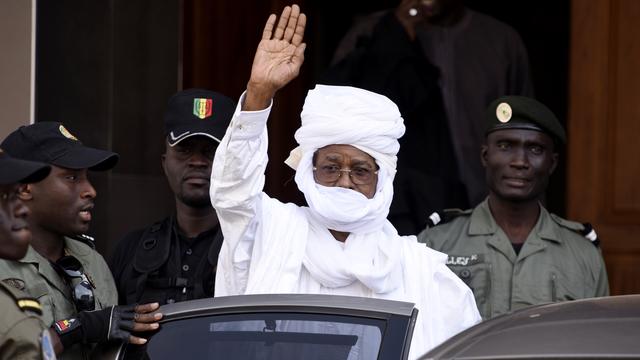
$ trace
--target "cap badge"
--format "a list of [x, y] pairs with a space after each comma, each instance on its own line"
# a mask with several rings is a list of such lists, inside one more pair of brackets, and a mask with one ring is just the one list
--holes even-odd
[[59, 130], [62, 135], [69, 139], [76, 141], [78, 141], [78, 139], [73, 135], [62, 125], [60, 125]]
[[506, 123], [511, 119], [512, 115], [512, 109], [508, 103], [503, 102], [498, 105], [496, 111], [496, 115], [498, 120], [502, 123]]
[[195, 98], [194, 101], [193, 114], [200, 119], [204, 119], [212, 115], [212, 99], [200, 98]]

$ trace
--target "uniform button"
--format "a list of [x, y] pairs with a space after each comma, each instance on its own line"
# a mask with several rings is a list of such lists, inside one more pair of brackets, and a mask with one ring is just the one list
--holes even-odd
[[466, 269], [464, 269], [459, 273], [460, 278], [465, 279], [469, 278], [471, 274], [470, 270]]
[[175, 303], [175, 300], [171, 298], [167, 300], [167, 303], [170, 304]]
[[185, 264], [185, 265], [182, 266], [182, 270], [184, 271], [188, 271], [189, 270], [189, 266]]
[[186, 255], [191, 255], [193, 252], [191, 248], [190, 248], [186, 250]]

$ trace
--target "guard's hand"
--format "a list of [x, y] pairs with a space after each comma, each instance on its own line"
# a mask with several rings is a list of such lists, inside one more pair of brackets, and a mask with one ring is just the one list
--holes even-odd
[[159, 303], [136, 305], [114, 306], [99, 310], [79, 312], [76, 318], [57, 321], [52, 328], [57, 332], [64, 349], [77, 342], [88, 343], [95, 343], [113, 341], [122, 341], [140, 345], [145, 344], [148, 339], [132, 335], [131, 332], [148, 332], [157, 330], [159, 326], [158, 322], [162, 317], [162, 313], [152, 313], [159, 308]]
[[402, 0], [394, 12], [396, 18], [404, 28], [407, 34], [411, 40], [414, 40], [416, 36], [416, 26], [424, 20], [424, 14], [421, 7], [420, 0]]
[[276, 15], [272, 14], [268, 19], [264, 28], [262, 38], [258, 46], [253, 62], [250, 79], [247, 88], [247, 92], [242, 109], [246, 111], [259, 110], [266, 108], [277, 91], [298, 76], [300, 68], [304, 60], [304, 52], [306, 45], [302, 42], [306, 23], [306, 15], [300, 12], [299, 5], [285, 6], [276, 27]]
[[152, 313], [159, 308], [159, 303], [148, 303], [150, 304], [135, 305], [117, 306], [113, 307], [109, 332], [106, 340], [120, 340], [139, 345], [145, 344], [147, 339], [133, 335], [132, 332], [138, 333], [141, 332], [149, 332], [157, 330], [159, 327], [158, 321], [162, 318], [162, 313]]

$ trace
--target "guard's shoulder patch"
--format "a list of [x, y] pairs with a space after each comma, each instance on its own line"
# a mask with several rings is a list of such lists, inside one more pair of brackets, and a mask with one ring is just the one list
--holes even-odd
[[41, 342], [42, 360], [57, 360], [54, 349], [53, 344], [50, 333], [49, 334], [49, 329], [44, 329], [42, 332], [40, 338]]
[[18, 290], [22, 291], [25, 289], [26, 285], [24, 281], [24, 280], [16, 278], [7, 278], [2, 280], [2, 283]]
[[600, 241], [594, 228], [590, 223], [581, 223], [568, 220], [562, 218], [554, 214], [550, 214], [553, 220], [559, 225], [563, 227], [573, 231], [581, 235], [586, 239], [590, 241], [594, 246], [599, 247]]
[[448, 209], [444, 209], [439, 211], [434, 212], [428, 216], [427, 221], [426, 227], [430, 228], [438, 225], [445, 224], [460, 216], [467, 216], [472, 213], [472, 209], [464, 210], [456, 208], [452, 208]]
[[23, 292], [17, 289], [12, 286], [6, 285], [3, 280], [0, 284], [0, 286], [4, 291], [6, 293], [12, 297], [19, 309], [26, 313], [35, 314], [41, 316], [42, 314], [42, 307], [38, 300], [29, 296]]
[[84, 234], [78, 234], [80, 235], [71, 236], [72, 239], [79, 241], [89, 246], [90, 247], [94, 250], [96, 249], [95, 240], [94, 238], [88, 235]]

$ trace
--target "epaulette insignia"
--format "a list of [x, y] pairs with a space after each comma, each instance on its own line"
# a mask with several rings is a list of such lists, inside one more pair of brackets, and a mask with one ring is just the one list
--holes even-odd
[[593, 227], [590, 223], [583, 223], [584, 227], [584, 228], [581, 233], [587, 239], [591, 242], [594, 246], [599, 247], [600, 241]]
[[80, 234], [73, 237], [73, 238], [87, 245], [93, 249], [95, 250], [96, 249], [95, 240], [94, 238], [85, 234]]
[[22, 310], [27, 312], [31, 312], [35, 313], [39, 315], [42, 315], [42, 307], [40, 303], [36, 300], [34, 299], [25, 298], [23, 299], [18, 299], [17, 302], [18, 307]]
[[427, 218], [426, 227], [430, 228], [440, 224], [444, 224], [449, 222], [454, 219], [462, 215], [470, 213], [470, 211], [466, 211], [461, 209], [455, 208], [449, 209], [442, 209], [444, 210], [434, 212]]

